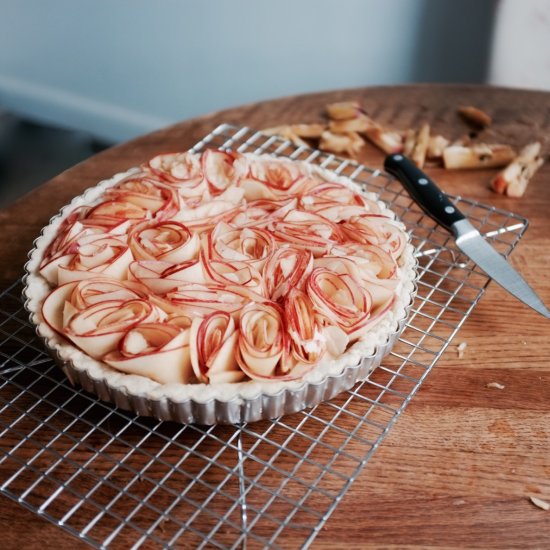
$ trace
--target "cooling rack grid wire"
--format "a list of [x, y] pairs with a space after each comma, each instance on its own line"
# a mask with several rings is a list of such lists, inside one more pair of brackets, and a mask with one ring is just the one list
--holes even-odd
[[[244, 128], [222, 125], [196, 145], [194, 150], [216, 147], [281, 156], [313, 162], [367, 185], [391, 206], [411, 231], [419, 262], [418, 295], [408, 323], [394, 350], [368, 380], [330, 401], [293, 415], [247, 425], [205, 427], [156, 421], [122, 411], [71, 385], [45, 353], [22, 308], [20, 280], [0, 294], [0, 492], [95, 547], [131, 548], [182, 547], [280, 547], [305, 547], [310, 544], [482, 295], [488, 278], [454, 248], [451, 237], [418, 209], [398, 182], [378, 171]], [[451, 198], [505, 256], [512, 251], [527, 227], [526, 219], [458, 197]]]

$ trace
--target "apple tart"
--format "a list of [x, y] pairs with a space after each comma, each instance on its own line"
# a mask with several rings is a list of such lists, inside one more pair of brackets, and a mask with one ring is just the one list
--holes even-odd
[[415, 265], [413, 250], [404, 226], [388, 207], [349, 179], [305, 162], [211, 149], [201, 153], [185, 152], [158, 155], [142, 165], [104, 181], [73, 200], [45, 227], [31, 252], [26, 274], [26, 306], [41, 336], [71, 380], [125, 408], [164, 419], [209, 423], [255, 420], [297, 410], [329, 398], [367, 376], [389, 350], [404, 325], [414, 294]]

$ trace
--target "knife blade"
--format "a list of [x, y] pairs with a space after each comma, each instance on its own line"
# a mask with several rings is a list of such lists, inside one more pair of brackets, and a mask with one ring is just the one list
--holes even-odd
[[550, 312], [540, 298], [517, 271], [494, 249], [432, 180], [405, 156], [400, 154], [393, 154], [386, 157], [384, 164], [385, 170], [397, 178], [425, 213], [454, 235], [457, 247], [469, 257], [496, 282], [518, 299], [545, 317], [550, 319]]

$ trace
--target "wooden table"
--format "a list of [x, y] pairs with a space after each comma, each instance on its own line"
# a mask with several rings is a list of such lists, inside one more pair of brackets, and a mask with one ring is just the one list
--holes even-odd
[[[469, 344], [461, 360], [453, 349], [446, 352], [419, 392], [352, 487], [314, 543], [314, 547], [475, 547], [479, 548], [548, 547], [550, 539], [550, 514], [530, 504], [528, 494], [550, 501], [550, 324], [493, 283], [462, 329], [457, 340]], [[75, 195], [100, 180], [142, 162], [157, 153], [188, 148], [222, 122], [261, 128], [287, 123], [321, 121], [324, 105], [330, 102], [358, 98], [374, 119], [396, 128], [408, 128], [428, 121], [435, 131], [458, 138], [469, 130], [456, 116], [456, 105], [473, 104], [491, 113], [495, 121], [486, 138], [519, 146], [550, 133], [550, 93], [532, 92], [473, 86], [418, 85], [359, 89], [300, 96], [248, 105], [183, 122], [108, 150], [68, 170], [0, 212], [2, 227], [0, 281], [4, 286], [19, 276], [28, 249], [45, 222]], [[523, 272], [546, 303], [550, 303], [550, 163], [546, 164], [532, 181], [524, 197], [516, 200], [496, 195], [487, 188], [492, 171], [448, 172], [434, 168], [430, 172], [445, 190], [523, 215], [530, 220], [530, 227], [510, 261]], [[46, 544], [71, 548], [80, 544], [66, 533], [2, 497], [0, 501], [0, 524], [4, 548], [37, 548]], [[368, 145], [360, 159], [375, 167], [382, 166], [383, 153]], [[485, 384], [495, 381], [505, 386], [502, 390], [487, 388]]]

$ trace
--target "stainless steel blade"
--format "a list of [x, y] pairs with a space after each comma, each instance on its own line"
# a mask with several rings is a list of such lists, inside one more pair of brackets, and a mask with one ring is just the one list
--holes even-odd
[[464, 219], [456, 222], [451, 226], [455, 236], [457, 246], [496, 282], [521, 301], [546, 317], [550, 319], [550, 312], [541, 300], [517, 271], [481, 236], [479, 232], [469, 221]]

